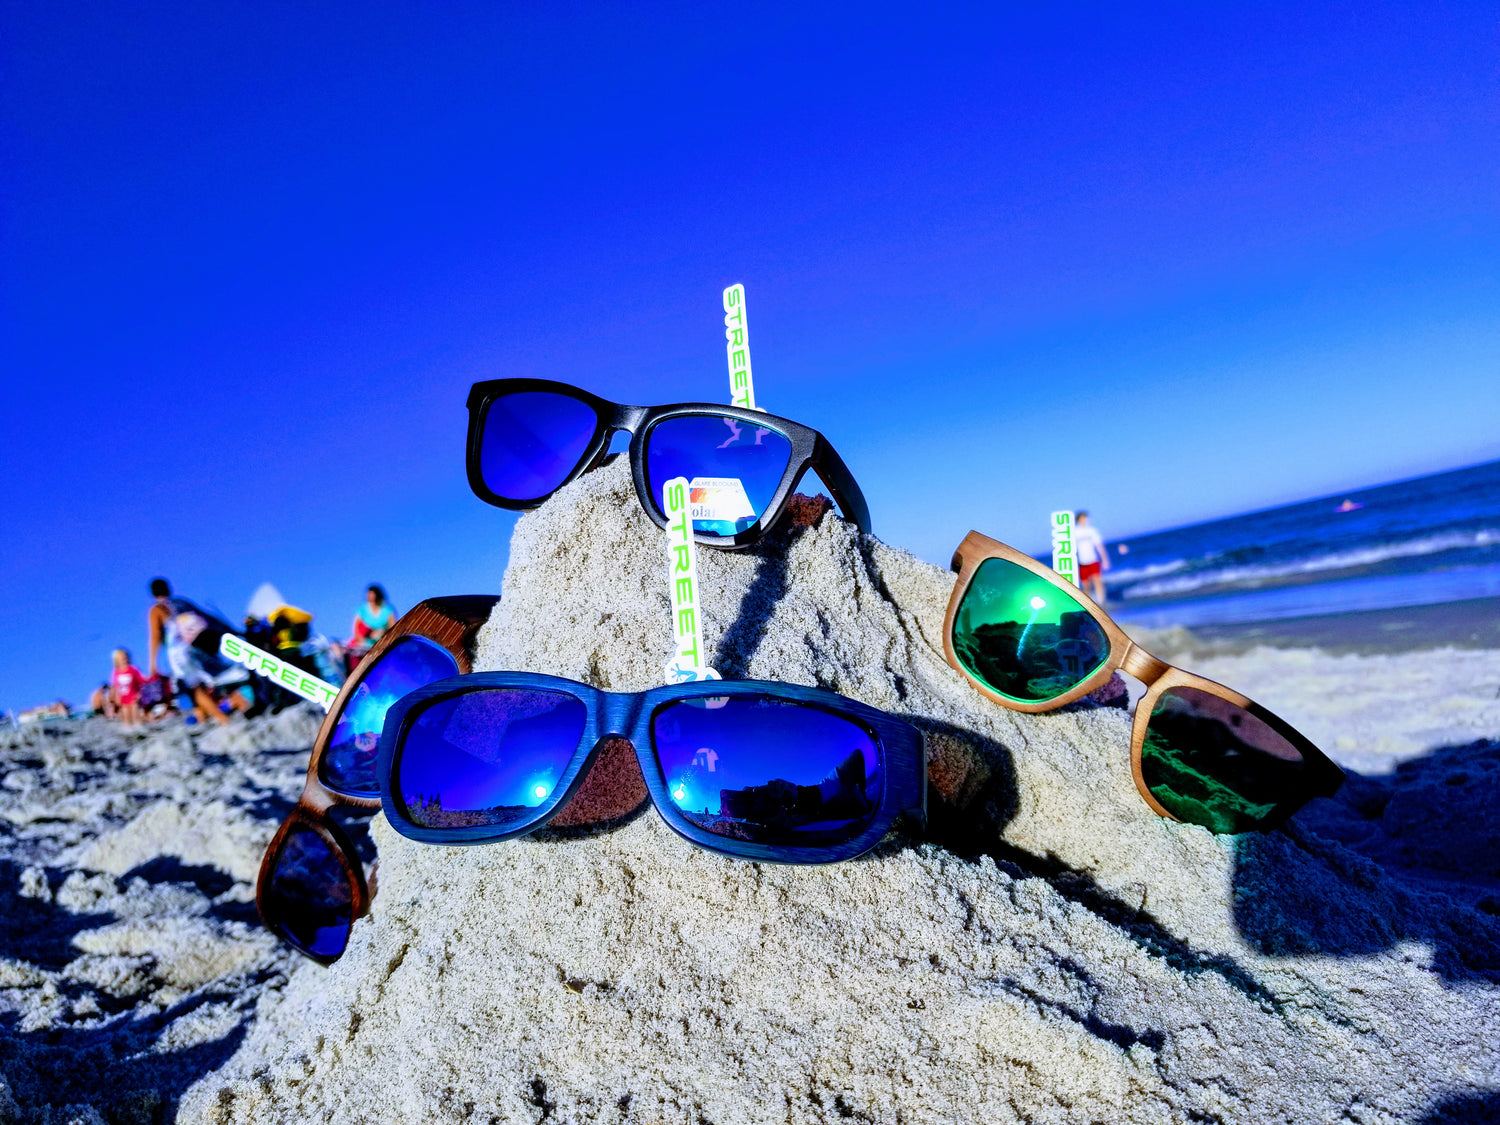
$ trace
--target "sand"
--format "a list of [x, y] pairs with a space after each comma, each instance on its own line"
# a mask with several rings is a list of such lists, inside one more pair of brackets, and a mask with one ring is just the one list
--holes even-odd
[[[1093, 706], [1039, 717], [1012, 714], [982, 699], [941, 660], [940, 627], [952, 576], [830, 519], [739, 554], [700, 552], [709, 647], [723, 674], [818, 684], [909, 717], [926, 731], [935, 765], [930, 827], [850, 864], [796, 868], [725, 860], [680, 841], [649, 808], [609, 828], [557, 830], [494, 846], [460, 849], [419, 845], [372, 821], [381, 861], [379, 892], [343, 958], [329, 969], [255, 950], [277, 979], [243, 984], [232, 1052], [184, 1093], [177, 1118], [190, 1122], [412, 1121], [633, 1122], [1396, 1122], [1486, 1120], [1500, 1109], [1500, 904], [1486, 890], [1485, 833], [1494, 833], [1500, 756], [1483, 740], [1403, 764], [1280, 834], [1225, 839], [1150, 814], [1129, 779], [1127, 714]], [[625, 465], [615, 460], [518, 521], [501, 604], [482, 634], [477, 666], [559, 673], [619, 691], [654, 687], [670, 648], [660, 532], [640, 513]], [[239, 845], [204, 836], [192, 818], [137, 801], [108, 841], [69, 839], [71, 862], [101, 864], [101, 880], [165, 831], [223, 850], [211, 863], [244, 863]], [[1456, 728], [1438, 683], [1402, 739]], [[1357, 685], [1361, 665], [1325, 682], [1331, 698]], [[1273, 707], [1272, 682], [1247, 689]]]
[[0, 735], [0, 1122], [151, 1122], [169, 1113], [188, 1084], [230, 1056], [252, 1018], [261, 992], [283, 981], [297, 961], [258, 925], [253, 906], [253, 881], [276, 820], [299, 789], [321, 712], [305, 707], [223, 729], [199, 732], [176, 723], [134, 732], [100, 719], [58, 723]]

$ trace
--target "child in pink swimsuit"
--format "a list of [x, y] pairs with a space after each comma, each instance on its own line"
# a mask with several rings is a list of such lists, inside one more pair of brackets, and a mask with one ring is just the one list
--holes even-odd
[[130, 661], [130, 655], [126, 649], [115, 649], [112, 655], [114, 666], [110, 682], [111, 692], [120, 717], [126, 725], [137, 725], [143, 720], [139, 705], [140, 691], [145, 679], [141, 672]]

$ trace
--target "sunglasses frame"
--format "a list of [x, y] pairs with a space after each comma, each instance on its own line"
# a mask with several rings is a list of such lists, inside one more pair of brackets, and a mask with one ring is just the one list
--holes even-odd
[[[1105, 684], [1117, 670], [1129, 674], [1144, 683], [1148, 689], [1136, 704], [1131, 736], [1131, 768], [1136, 788], [1147, 805], [1160, 816], [1181, 822], [1152, 795], [1142, 775], [1142, 753], [1146, 732], [1155, 704], [1168, 689], [1187, 686], [1214, 695], [1250, 713], [1295, 747], [1302, 756], [1304, 769], [1300, 800], [1282, 802], [1283, 808], [1262, 821], [1265, 829], [1275, 828], [1313, 798], [1333, 795], [1344, 781], [1344, 772], [1313, 743], [1279, 717], [1235, 690], [1161, 660], [1134, 642], [1081, 587], [1077, 587], [1034, 558], [978, 532], [971, 530], [954, 553], [950, 567], [958, 576], [946, 612], [943, 629], [943, 650], [948, 663], [986, 697], [1012, 710], [1033, 713], [1050, 712], [1086, 696]], [[988, 559], [1000, 559], [1019, 566], [1067, 593], [1090, 614], [1108, 638], [1111, 652], [1099, 669], [1069, 690], [1051, 699], [1028, 703], [999, 694], [961, 664], [953, 647], [953, 629], [959, 608], [979, 567]]]
[[[802, 477], [810, 468], [828, 489], [844, 517], [866, 534], [871, 530], [868, 507], [860, 487], [836, 450], [818, 430], [759, 410], [708, 403], [684, 403], [651, 407], [616, 404], [567, 383], [533, 378], [510, 378], [473, 383], [466, 403], [469, 417], [465, 467], [472, 492], [486, 503], [509, 510], [534, 510], [569, 482], [597, 467], [606, 457], [613, 434], [620, 431], [631, 433], [629, 453], [637, 496], [651, 520], [664, 530], [669, 524], [646, 480], [645, 449], [654, 426], [673, 418], [704, 416], [728, 418], [776, 430], [790, 442], [791, 450], [786, 468], [772, 498], [754, 525], [730, 537], [694, 531], [697, 544], [729, 550], [748, 547], [777, 524]], [[508, 394], [542, 391], [564, 395], [588, 405], [596, 415], [595, 431], [577, 464], [554, 490], [536, 499], [518, 500], [495, 494], [483, 480], [480, 460], [488, 413], [494, 402]]]
[[264, 902], [285, 841], [295, 827], [316, 833], [339, 859], [351, 892], [351, 922], [366, 913], [373, 894], [358, 852], [348, 835], [328, 814], [335, 805], [370, 810], [381, 808], [380, 796], [365, 796], [336, 789], [322, 777], [323, 759], [348, 701], [381, 657], [404, 638], [421, 637], [438, 645], [453, 655], [461, 673], [471, 670], [474, 638], [500, 599], [496, 596], [470, 595], [428, 599], [415, 606], [395, 622], [382, 639], [366, 653], [344, 683], [324, 717], [312, 747], [306, 779], [301, 795], [267, 846], [257, 878], [256, 907], [264, 925], [303, 955], [327, 965], [342, 953], [330, 957], [313, 954], [287, 939], [267, 915]]
[[[652, 802], [668, 826], [687, 841], [719, 854], [752, 861], [800, 864], [830, 863], [853, 858], [873, 848], [903, 815], [925, 826], [927, 773], [924, 736], [912, 724], [860, 702], [820, 689], [767, 681], [709, 681], [663, 686], [641, 693], [611, 693], [565, 678], [522, 672], [481, 672], [433, 683], [404, 696], [389, 709], [380, 741], [378, 773], [386, 819], [399, 834], [426, 843], [454, 845], [488, 844], [536, 832], [564, 810], [581, 787], [608, 740], [630, 741]], [[670, 799], [649, 731], [657, 712], [666, 705], [694, 698], [761, 695], [813, 707], [855, 723], [873, 737], [884, 782], [877, 810], [856, 837], [827, 846], [770, 845], [713, 834], [682, 816]], [[460, 696], [501, 687], [562, 692], [582, 702], [587, 710], [585, 727], [568, 765], [533, 819], [518, 825], [435, 828], [415, 824], [405, 814], [406, 805], [393, 790], [399, 750], [412, 723], [431, 705]]]

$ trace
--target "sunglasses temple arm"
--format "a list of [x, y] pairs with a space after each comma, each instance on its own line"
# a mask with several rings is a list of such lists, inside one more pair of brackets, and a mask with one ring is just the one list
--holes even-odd
[[1326, 761], [1319, 795], [1330, 798], [1336, 795], [1343, 785], [1346, 779], [1343, 769], [1331, 761]]
[[836, 450], [819, 434], [816, 439], [811, 466], [830, 491], [843, 516], [855, 524], [858, 530], [867, 534], [871, 532], [871, 523], [868, 507], [860, 487]]

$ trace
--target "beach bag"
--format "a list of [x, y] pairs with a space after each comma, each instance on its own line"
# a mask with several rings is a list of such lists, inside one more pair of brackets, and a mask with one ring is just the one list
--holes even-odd
[[173, 597], [172, 602], [174, 611], [174, 623], [179, 634], [184, 641], [205, 654], [218, 655], [221, 638], [226, 634], [238, 634], [227, 622], [185, 598]]
[[169, 695], [170, 687], [169, 682], [165, 676], [159, 675], [147, 679], [141, 684], [138, 701], [143, 710], [147, 710], [166, 701]]

